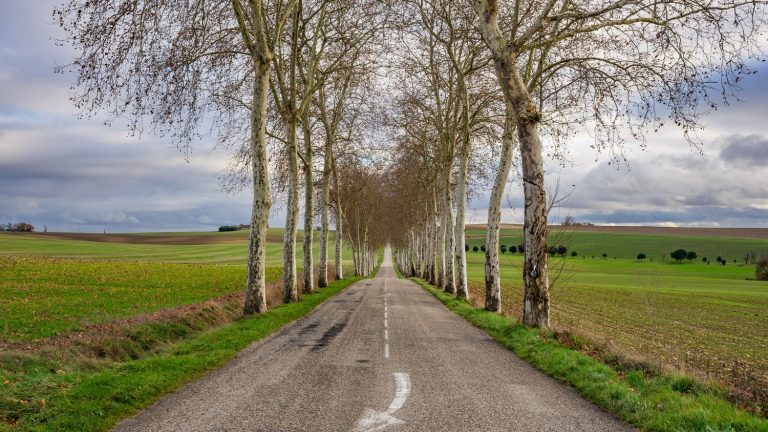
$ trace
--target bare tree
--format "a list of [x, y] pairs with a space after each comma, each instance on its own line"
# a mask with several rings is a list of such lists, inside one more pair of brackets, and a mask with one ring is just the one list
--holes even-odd
[[[633, 137], [642, 140], [643, 133], [664, 124], [659, 113], [664, 111], [688, 138], [697, 126], [702, 104], [714, 106], [733, 90], [740, 76], [751, 72], [747, 63], [758, 51], [758, 34], [764, 23], [764, 1], [721, 0], [717, 1], [687, 0], [648, 1], [595, 0], [577, 3], [569, 0], [519, 0], [502, 5], [496, 0], [472, 0], [486, 44], [493, 56], [501, 88], [514, 113], [522, 165], [525, 201], [524, 323], [545, 328], [549, 325], [549, 293], [546, 250], [547, 218], [542, 131], [550, 130], [549, 136], [555, 142], [581, 123], [594, 128], [597, 149], [612, 151], [612, 157], [621, 158], [622, 137], [620, 125], [627, 126]], [[546, 113], [558, 113], [549, 118]]]
[[61, 68], [77, 74], [74, 104], [88, 114], [107, 112], [113, 120], [120, 117], [129, 119], [129, 129], [140, 135], [147, 119], [160, 135], [169, 137], [186, 152], [210, 123], [222, 144], [234, 146], [247, 141], [252, 176], [253, 198], [244, 314], [265, 312], [265, 255], [266, 231], [271, 203], [265, 130], [266, 109], [270, 79], [270, 70], [276, 43], [281, 38], [285, 24], [295, 8], [296, 0], [275, 0], [266, 4], [260, 0], [245, 2], [239, 0], [199, 1], [68, 0], [55, 9], [54, 16], [67, 35], [63, 42], [75, 47], [79, 54], [72, 64]]

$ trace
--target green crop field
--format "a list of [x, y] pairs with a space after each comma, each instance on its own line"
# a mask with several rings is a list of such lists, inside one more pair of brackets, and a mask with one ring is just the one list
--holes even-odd
[[[569, 251], [564, 258], [550, 258], [552, 320], [553, 328], [587, 337], [593, 342], [632, 359], [651, 363], [669, 370], [680, 370], [704, 378], [711, 378], [744, 391], [768, 392], [768, 282], [754, 280], [754, 265], [745, 265], [742, 256], [749, 252], [768, 255], [768, 241], [760, 239], [726, 238], [576, 232], [552, 234], [550, 244], [567, 245]], [[522, 254], [501, 254], [502, 290], [504, 313], [520, 318], [522, 306]], [[476, 303], [484, 301], [484, 253], [470, 250], [468, 257], [471, 292]], [[679, 248], [696, 251], [699, 256], [712, 259], [711, 265], [698, 260], [678, 263], [669, 258], [669, 252]], [[501, 244], [521, 244], [519, 231], [503, 230]], [[484, 231], [472, 230], [467, 234], [470, 248], [484, 244]], [[730, 261], [724, 266], [713, 261], [719, 255]], [[643, 252], [650, 258], [641, 263], [634, 258]], [[578, 255], [571, 258], [570, 251], [576, 251]]]
[[[202, 233], [107, 235], [71, 235], [64, 239], [56, 235], [27, 235], [0, 233], [0, 341], [32, 341], [79, 329], [82, 325], [102, 323], [168, 308], [197, 303], [227, 294], [241, 292], [245, 285], [245, 265], [247, 249], [247, 231], [230, 233]], [[282, 278], [282, 229], [269, 229], [267, 252], [267, 282], [273, 282]], [[161, 236], [161, 243], [147, 243]], [[297, 264], [300, 272], [303, 263], [299, 258]], [[300, 258], [301, 246], [300, 242], [296, 253]], [[315, 241], [315, 257], [319, 251]]]

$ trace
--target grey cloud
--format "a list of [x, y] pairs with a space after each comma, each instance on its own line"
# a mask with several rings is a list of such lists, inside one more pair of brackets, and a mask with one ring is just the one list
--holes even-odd
[[719, 139], [723, 146], [720, 155], [720, 159], [724, 161], [747, 166], [768, 166], [768, 138], [760, 135], [732, 135]]

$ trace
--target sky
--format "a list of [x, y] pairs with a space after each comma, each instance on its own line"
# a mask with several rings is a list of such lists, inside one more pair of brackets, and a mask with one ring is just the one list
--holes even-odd
[[[140, 138], [130, 136], [120, 120], [107, 128], [103, 118], [81, 119], [69, 100], [69, 90], [75, 76], [54, 74], [54, 67], [71, 61], [72, 51], [55, 45], [52, 39], [60, 34], [51, 17], [53, 1], [0, 0], [0, 117], [0, 223], [30, 222], [40, 231], [47, 225], [49, 231], [113, 232], [214, 230], [220, 225], [248, 223], [250, 212], [250, 194], [229, 195], [221, 190], [217, 177], [225, 169], [228, 154], [213, 149], [213, 138], [196, 143], [188, 160], [168, 141], [146, 133]], [[764, 68], [745, 80], [741, 99], [705, 118], [706, 130], [699, 132], [704, 154], [690, 148], [678, 131], [668, 127], [649, 137], [647, 149], [627, 148], [628, 165], [608, 165], [608, 158], [597, 155], [588, 147], [592, 143], [587, 133], [576, 136], [569, 149], [572, 163], [564, 168], [552, 162], [546, 166], [550, 187], [559, 181], [561, 194], [568, 198], [551, 213], [553, 223], [568, 215], [587, 223], [621, 225], [768, 227], [768, 68]], [[522, 222], [522, 192], [518, 182], [512, 177], [504, 203], [503, 222]], [[470, 201], [469, 222], [484, 223], [489, 192], [481, 192]], [[270, 219], [270, 226], [283, 226], [284, 214], [279, 201]]]

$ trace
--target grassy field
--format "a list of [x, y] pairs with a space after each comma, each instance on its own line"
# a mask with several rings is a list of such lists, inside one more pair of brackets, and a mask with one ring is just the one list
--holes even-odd
[[[768, 241], [760, 239], [638, 235], [634, 234], [578, 232], [553, 235], [552, 244], [564, 244], [579, 256], [550, 259], [550, 268], [553, 281], [551, 293], [553, 326], [557, 329], [586, 337], [595, 343], [629, 358], [651, 363], [667, 370], [679, 370], [703, 378], [710, 378], [732, 387], [740, 400], [755, 400], [762, 404], [758, 409], [764, 410], [768, 389], [768, 283], [754, 280], [754, 266], [730, 262], [724, 266], [700, 261], [676, 263], [668, 258], [670, 251], [679, 248], [697, 251], [700, 257], [739, 257], [748, 252], [768, 255]], [[506, 314], [520, 318], [522, 305], [522, 255], [508, 253], [501, 256], [503, 309]], [[484, 253], [468, 252], [470, 286], [476, 302], [484, 298]], [[502, 244], [520, 244], [519, 232], [506, 230], [502, 234]], [[484, 243], [484, 232], [474, 230], [469, 233], [468, 245], [472, 246]], [[640, 262], [633, 258], [641, 252], [654, 259]]]
[[356, 279], [340, 281], [314, 295], [303, 295], [301, 303], [280, 306], [282, 267], [282, 229], [269, 229], [267, 257], [268, 301], [274, 308], [266, 314], [246, 319], [241, 319], [247, 247], [247, 232], [222, 233], [70, 234], [0, 234], [0, 430], [107, 430], [120, 418], [148, 404], [161, 395], [222, 364], [250, 342], [266, 336], [288, 322], [301, 316]]
[[[80, 329], [84, 325], [100, 323], [199, 302], [242, 291], [245, 284], [245, 265], [247, 249], [247, 231], [230, 233], [199, 233], [120, 235], [73, 235], [41, 234], [25, 235], [0, 233], [0, 341], [33, 341]], [[269, 229], [267, 253], [267, 282], [273, 282], [282, 278], [282, 229]], [[301, 254], [301, 242], [297, 249], [297, 255]], [[299, 272], [303, 261], [298, 260]], [[279, 299], [279, 292], [271, 296]], [[315, 244], [315, 257], [319, 246]]]

